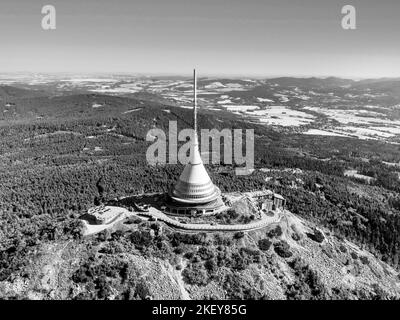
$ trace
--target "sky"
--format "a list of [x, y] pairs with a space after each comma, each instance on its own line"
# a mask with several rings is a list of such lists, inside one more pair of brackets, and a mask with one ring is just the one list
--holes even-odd
[[[335, 76], [357, 78], [388, 77], [400, 77], [400, 0], [245, 0], [67, 0], [0, 0], [0, 72], [39, 72], [177, 74], [189, 75], [194, 67], [203, 75], [241, 75], [267, 77], [278, 76]], [[356, 8], [357, 30], [344, 30], [341, 25], [342, 16], [341, 8], [349, 3]], [[56, 30], [42, 30], [42, 7], [48, 4], [54, 5], [56, 12]]]

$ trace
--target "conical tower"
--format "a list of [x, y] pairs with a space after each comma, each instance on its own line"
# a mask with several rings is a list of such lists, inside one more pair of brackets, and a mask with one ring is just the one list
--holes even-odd
[[198, 142], [197, 129], [197, 83], [196, 72], [194, 69], [193, 80], [194, 84], [193, 99], [194, 106], [193, 110], [194, 126], [194, 131], [193, 144], [191, 150], [190, 161], [185, 167], [176, 184], [169, 194], [172, 199], [180, 203], [193, 204], [204, 204], [216, 200], [220, 195], [220, 191], [218, 187], [214, 186], [205, 168], [200, 155]]

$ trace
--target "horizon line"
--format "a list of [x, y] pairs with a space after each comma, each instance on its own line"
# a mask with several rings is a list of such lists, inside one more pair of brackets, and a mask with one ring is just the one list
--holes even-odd
[[[234, 73], [212, 73], [206, 72], [201, 74], [200, 78], [209, 77], [222, 78], [226, 77], [231, 78], [244, 78], [244, 77], [256, 79], [271, 79], [288, 77], [289, 78], [316, 78], [320, 79], [335, 78], [358, 81], [356, 80], [381, 79], [399, 79], [400, 75], [396, 76], [350, 76], [326, 74], [270, 74]], [[5, 75], [78, 75], [82, 76], [93, 75], [115, 75], [152, 77], [168, 77], [166, 76], [175, 77], [191, 77], [190, 73], [174, 72], [148, 72], [126, 71], [53, 71], [6, 71], [0, 72], [0, 76]]]

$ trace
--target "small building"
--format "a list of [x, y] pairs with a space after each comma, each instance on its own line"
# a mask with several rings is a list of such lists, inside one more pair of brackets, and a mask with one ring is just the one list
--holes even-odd
[[286, 204], [286, 200], [280, 195], [276, 193], [274, 193], [273, 196], [273, 204], [275, 208], [275, 209], [280, 208], [280, 209], [284, 209]]
[[273, 201], [270, 199], [265, 199], [261, 204], [261, 210], [267, 212], [274, 210], [273, 209]]
[[101, 206], [94, 207], [89, 209], [88, 212], [89, 217], [97, 224], [109, 224], [120, 218], [125, 215], [125, 210], [122, 208], [112, 206], [108, 206], [100, 205]]
[[261, 210], [265, 212], [269, 212], [277, 209], [281, 209], [285, 208], [286, 202], [286, 200], [279, 194], [272, 192], [274, 191], [268, 190], [263, 190], [259, 191], [254, 191], [246, 193], [251, 198], [255, 200], [257, 207]]

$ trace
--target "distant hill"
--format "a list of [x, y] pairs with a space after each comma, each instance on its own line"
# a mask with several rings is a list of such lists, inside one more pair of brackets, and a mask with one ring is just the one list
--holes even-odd
[[333, 87], [337, 87], [351, 85], [355, 82], [353, 80], [334, 77], [322, 78], [310, 77], [312, 78], [306, 78], [284, 77], [277, 78], [268, 79], [268, 83], [274, 83], [279, 85], [285, 87], [295, 86], [301, 88], [316, 88]]
[[233, 83], [245, 86], [253, 83], [253, 81], [242, 79], [234, 79], [224, 78], [218, 79], [220, 78], [216, 78], [214, 79], [200, 79], [198, 80], [198, 84], [200, 87], [214, 84], [215, 83], [219, 83], [223, 85], [231, 84]]
[[135, 93], [123, 95], [126, 97], [144, 101], [161, 103], [167, 105], [176, 106], [176, 103], [173, 102], [167, 99], [166, 99], [160, 95], [145, 91], [141, 91]]
[[[15, 99], [12, 105], [0, 105], [0, 121], [5, 120], [7, 125], [11, 121], [23, 121], [28, 123], [33, 120], [42, 122], [47, 121], [67, 122], [71, 120], [98, 119], [112, 119], [116, 121], [123, 121], [134, 122], [136, 127], [145, 128], [144, 132], [153, 127], [163, 128], [168, 131], [169, 121], [177, 121], [179, 128], [192, 128], [192, 110], [175, 106], [170, 101], [169, 104], [158, 102], [156, 95], [142, 93], [134, 94], [137, 98], [113, 96], [93, 93], [94, 94], [78, 94], [58, 96], [26, 97]], [[241, 128], [252, 128], [259, 132], [266, 132], [271, 130], [267, 127], [246, 122], [240, 116], [224, 110], [214, 110], [200, 109], [198, 122], [201, 128], [215, 128], [219, 129], [240, 127]]]
[[389, 95], [393, 95], [399, 97], [400, 97], [400, 79], [392, 79], [384, 78], [382, 79], [373, 79], [363, 80], [354, 84], [353, 87], [360, 89], [372, 89], [379, 92], [385, 93]]
[[15, 99], [31, 97], [36, 97], [46, 95], [43, 91], [41, 91], [25, 89], [13, 86], [3, 85], [4, 86], [0, 86], [0, 100], [1, 100], [5, 102], [9, 102]]
[[[30, 119], [38, 117], [45, 118], [51, 118], [64, 117], [65, 119], [78, 116], [85, 116], [96, 113], [104, 113], [105, 109], [110, 116], [113, 112], [121, 112], [138, 107], [140, 104], [138, 100], [116, 97], [106, 96], [94, 94], [85, 94], [61, 96], [54, 97], [46, 96], [39, 96], [29, 95], [33, 91], [26, 90], [20, 93], [25, 93], [25, 96], [21, 95], [12, 99], [12, 105], [7, 105], [0, 106], [3, 109], [4, 117], [12, 119]], [[5, 114], [4, 110], [8, 110]]]

